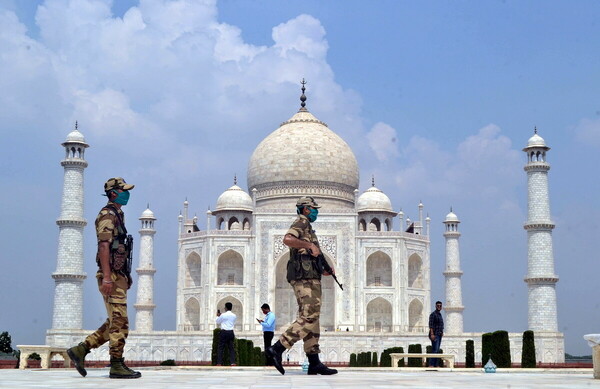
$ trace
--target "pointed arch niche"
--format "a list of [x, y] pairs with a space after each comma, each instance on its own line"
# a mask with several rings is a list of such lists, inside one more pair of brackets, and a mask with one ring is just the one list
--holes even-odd
[[233, 250], [228, 250], [219, 256], [218, 262], [217, 281], [217, 285], [243, 285], [243, 258], [239, 253]]
[[[277, 263], [275, 277], [275, 308], [274, 312], [277, 319], [277, 330], [285, 330], [297, 318], [298, 310], [298, 305], [292, 287], [287, 281], [287, 265], [289, 257], [289, 250], [282, 254]], [[322, 290], [320, 323], [321, 331], [334, 331], [335, 327], [335, 304], [336, 292], [334, 285], [333, 278], [329, 276], [323, 276], [321, 280]], [[324, 255], [330, 264], [335, 264], [325, 252]]]
[[235, 327], [235, 331], [243, 331], [243, 307], [240, 301], [234, 297], [228, 296], [219, 301], [217, 305], [217, 309], [221, 311], [222, 313], [226, 311], [225, 308], [225, 303], [230, 302], [233, 304], [232, 311], [237, 317]]
[[418, 254], [414, 253], [408, 258], [408, 286], [411, 288], [423, 288], [423, 282], [422, 259]]
[[188, 288], [201, 286], [201, 258], [196, 252], [192, 252], [186, 259], [185, 278], [184, 287]]
[[424, 328], [423, 323], [423, 304], [417, 299], [413, 299], [409, 305], [409, 332], [422, 332]]
[[368, 303], [367, 308], [367, 331], [372, 332], [392, 332], [392, 306], [389, 301], [381, 297], [377, 297]]
[[200, 328], [200, 310], [199, 303], [197, 299], [192, 297], [186, 301], [185, 306], [185, 318], [184, 331], [198, 331]]
[[376, 251], [367, 258], [367, 286], [375, 287], [380, 286], [385, 286], [392, 287], [392, 273], [391, 258], [386, 254], [380, 251]]

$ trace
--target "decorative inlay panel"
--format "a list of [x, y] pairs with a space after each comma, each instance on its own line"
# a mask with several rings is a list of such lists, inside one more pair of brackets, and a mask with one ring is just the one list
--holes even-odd
[[216, 257], [219, 257], [222, 253], [226, 251], [231, 250], [235, 251], [243, 257], [244, 257], [244, 247], [242, 246], [217, 246]]

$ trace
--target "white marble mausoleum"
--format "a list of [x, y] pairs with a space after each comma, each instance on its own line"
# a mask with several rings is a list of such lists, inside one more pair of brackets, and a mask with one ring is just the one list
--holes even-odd
[[[248, 163], [247, 191], [235, 182], [217, 199], [215, 208], [207, 212], [207, 229], [199, 230], [196, 217], [189, 216], [189, 204], [186, 199], [179, 223], [178, 258], [177, 306], [174, 331], [156, 331], [153, 326], [153, 279], [154, 273], [153, 238], [161, 230], [150, 208], [141, 215], [140, 243], [136, 303], [130, 293], [130, 314], [133, 329], [127, 341], [125, 357], [130, 360], [210, 360], [211, 344], [217, 308], [223, 310], [225, 302], [232, 302], [237, 318], [236, 336], [254, 340], [256, 346], [262, 345], [261, 327], [256, 322], [262, 303], [269, 303], [276, 315], [279, 332], [294, 320], [297, 307], [295, 298], [285, 276], [289, 251], [281, 240], [295, 218], [295, 202], [300, 196], [311, 195], [322, 207], [314, 225], [323, 251], [345, 288], [342, 292], [330, 277], [324, 277], [321, 328], [322, 359], [328, 361], [348, 361], [352, 352], [376, 351], [380, 354], [385, 348], [416, 343], [429, 345], [427, 323], [432, 307], [430, 292], [430, 217], [424, 218], [424, 205], [415, 203], [416, 221], [405, 218], [403, 212], [395, 211], [388, 196], [375, 186], [359, 192], [359, 167], [354, 154], [346, 142], [305, 108], [303, 96], [301, 109], [262, 141], [255, 149]], [[83, 152], [88, 146], [76, 127], [63, 144], [66, 150], [62, 214], [58, 222], [60, 232], [57, 271], [53, 274], [56, 284], [53, 326], [47, 333], [47, 344], [69, 346], [77, 343], [93, 330], [82, 330], [83, 243], [80, 237], [86, 222], [83, 218], [83, 172], [87, 164]], [[530, 219], [525, 226], [529, 236], [529, 273], [526, 280], [530, 291], [530, 325], [535, 331], [538, 360], [544, 362], [564, 362], [564, 340], [556, 325], [556, 301], [554, 285], [558, 278], [553, 271], [552, 242], [547, 180], [546, 144], [536, 132], [524, 150], [528, 154], [529, 199]], [[465, 360], [465, 340], [475, 340], [476, 361], [481, 358], [481, 333], [464, 333], [459, 244], [459, 219], [453, 211], [445, 217], [446, 261], [446, 333], [442, 345], [443, 351], [455, 354], [458, 362]], [[510, 334], [513, 361], [520, 361], [522, 333]], [[289, 352], [290, 361], [305, 360], [300, 343]], [[105, 346], [93, 352], [91, 359], [109, 359]]]

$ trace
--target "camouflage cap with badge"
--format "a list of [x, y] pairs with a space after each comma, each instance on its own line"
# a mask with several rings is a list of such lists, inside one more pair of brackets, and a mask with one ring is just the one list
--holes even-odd
[[298, 207], [305, 206], [309, 206], [316, 209], [321, 207], [315, 202], [314, 198], [309, 196], [304, 196], [306, 197], [302, 197], [297, 201], [296, 206]]
[[112, 178], [108, 179], [104, 185], [104, 189], [106, 193], [107, 192], [111, 190], [119, 189], [126, 190], [130, 190], [134, 188], [134, 185], [130, 184], [127, 184], [125, 180], [123, 178], [119, 177], [114, 177], [116, 178]]

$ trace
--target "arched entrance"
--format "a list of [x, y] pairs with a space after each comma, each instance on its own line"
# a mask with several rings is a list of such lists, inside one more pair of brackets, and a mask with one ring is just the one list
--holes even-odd
[[[284, 330], [296, 319], [298, 311], [298, 305], [291, 286], [287, 281], [287, 264], [289, 257], [289, 251], [285, 251], [277, 262], [275, 272], [275, 308], [274, 312], [277, 319], [277, 330]], [[320, 323], [321, 331], [335, 331], [335, 301], [336, 293], [333, 278], [329, 276], [323, 276], [321, 281], [322, 283], [322, 294]], [[329, 263], [333, 265], [333, 262], [327, 254], [325, 255]]]

